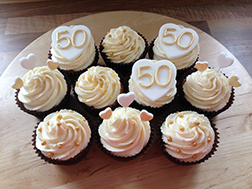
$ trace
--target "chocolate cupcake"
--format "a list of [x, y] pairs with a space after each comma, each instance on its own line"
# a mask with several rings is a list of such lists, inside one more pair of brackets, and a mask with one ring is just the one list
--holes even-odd
[[82, 107], [94, 115], [98, 115], [100, 111], [104, 110], [107, 106], [113, 108], [119, 105], [116, 100], [118, 95], [123, 92], [123, 86], [121, 81], [117, 73], [113, 70], [111, 68], [99, 66], [95, 66], [90, 68], [79, 76], [79, 77], [74, 88], [74, 94], [76, 99]]
[[187, 28], [183, 26], [172, 23], [166, 23], [160, 27], [158, 35], [151, 43], [149, 49], [149, 55], [150, 59], [159, 60], [168, 60], [172, 62], [176, 67], [178, 71], [177, 78], [179, 78], [183, 72], [190, 68], [194, 66], [199, 57], [200, 48], [199, 45], [199, 37], [197, 33], [193, 29]]
[[152, 130], [149, 122], [153, 117], [153, 115], [144, 110], [140, 111], [133, 108], [127, 107], [134, 99], [134, 93], [130, 93], [126, 94], [121, 94], [118, 96], [120, 104], [125, 107], [118, 107], [113, 111], [109, 108], [106, 109], [99, 114], [103, 120], [98, 129], [98, 142], [101, 149], [109, 156], [117, 160], [122, 161], [126, 161], [131, 160], [135, 158], [144, 152], [149, 146], [152, 139]]
[[159, 131], [160, 142], [162, 150], [166, 157], [173, 162], [180, 165], [185, 165], [198, 164], [210, 158], [215, 152], [219, 142], [218, 139], [219, 139], [217, 129], [214, 127], [206, 116], [193, 111], [181, 111], [183, 112], [178, 112], [168, 115], [165, 120], [162, 124]]
[[51, 69], [47, 66], [40, 67], [36, 67], [25, 74], [21, 81], [22, 85], [16, 89], [15, 97], [16, 103], [20, 109], [27, 113], [35, 116], [41, 118], [48, 114], [52, 112], [60, 109], [66, 106], [70, 93], [70, 86], [66, 81], [64, 76], [59, 70], [55, 69]]
[[[205, 62], [199, 62], [195, 65], [199, 70], [196, 68], [191, 69], [191, 71], [186, 74], [181, 82], [180, 91], [181, 89], [181, 99], [184, 103], [183, 102], [184, 107], [194, 110], [200, 113], [204, 113], [207, 116], [211, 118], [230, 108], [233, 103], [234, 99], [234, 89], [230, 81], [223, 73], [218, 70], [207, 67], [209, 63]], [[201, 69], [202, 65], [205, 68]]]
[[62, 110], [52, 113], [46, 116], [35, 128], [32, 140], [33, 145], [35, 150], [39, 157], [49, 163], [61, 165], [69, 165], [77, 163], [83, 159], [87, 154], [90, 148], [91, 140], [91, 130], [88, 121], [81, 114], [77, 112], [72, 110], [62, 109]]
[[83, 72], [89, 67], [93, 66], [97, 64], [99, 58], [99, 54], [98, 49], [95, 45], [94, 39], [89, 28], [83, 25], [77, 25], [73, 26], [61, 26], [56, 28], [53, 32], [51, 36], [52, 43], [51, 44], [51, 48], [49, 54], [49, 59], [55, 62], [59, 62], [59, 70], [64, 74], [70, 76], [69, 78], [73, 81]]
[[121, 27], [109, 29], [110, 30], [102, 40], [100, 44], [100, 52], [103, 59], [107, 66], [119, 71], [125, 76], [129, 76], [131, 72], [131, 69], [134, 63], [138, 60], [145, 57], [147, 53], [148, 49], [148, 43], [144, 36], [127, 26], [119, 26]]

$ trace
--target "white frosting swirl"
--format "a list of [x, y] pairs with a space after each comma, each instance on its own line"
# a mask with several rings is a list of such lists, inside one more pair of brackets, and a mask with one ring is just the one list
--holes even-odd
[[61, 160], [65, 161], [75, 156], [87, 147], [91, 137], [91, 131], [87, 121], [82, 115], [74, 111], [70, 110], [65, 110], [65, 109], [58, 112], [47, 115], [42, 122], [40, 122], [36, 130], [37, 135], [36, 136], [36, 148], [40, 150], [42, 154], [53, 159]]
[[101, 142], [104, 148], [105, 148], [113, 154], [117, 156], [124, 157], [128, 157], [133, 156], [141, 152], [141, 150], [145, 147], [149, 140], [151, 132], [150, 125], [149, 121], [142, 121], [140, 117], [140, 111], [129, 107], [126, 108], [120, 107], [113, 111], [112, 115], [110, 119], [104, 119], [102, 123], [99, 127], [99, 133]]
[[63, 75], [57, 70], [52, 70], [45, 66], [37, 67], [31, 70], [24, 75], [23, 80], [24, 85], [20, 90], [18, 94], [18, 98], [24, 105], [26, 109], [37, 111], [46, 111], [52, 108], [60, 103], [65, 96], [67, 92], [67, 84], [65, 80]]
[[155, 101], [153, 101], [144, 95], [141, 91], [137, 86], [133, 79], [132, 80], [132, 75], [129, 80], [129, 91], [131, 91], [135, 93], [136, 97], [135, 96], [135, 101], [140, 104], [146, 106], [148, 106], [156, 108], [161, 107], [166, 104], [170, 103], [174, 98], [174, 97], [177, 92], [176, 84], [176, 80], [174, 83], [174, 86], [164, 95], [157, 100]]
[[214, 142], [215, 138], [215, 134], [207, 117], [202, 114], [198, 114], [197, 112], [187, 111], [175, 113], [169, 115], [164, 122], [161, 127], [162, 139], [165, 144], [165, 146], [167, 153], [176, 158], [182, 161], [187, 162], [193, 162], [198, 161], [204, 158], [212, 149]]
[[160, 46], [160, 42], [158, 38], [159, 37], [157, 37], [154, 42], [153, 51], [154, 54], [153, 57], [154, 60], [161, 60], [163, 59], [171, 61], [175, 65], [178, 70], [187, 68], [191, 66], [196, 60], [199, 54], [200, 48], [199, 49], [199, 44], [195, 46], [195, 48], [187, 54], [178, 58], [170, 59], [168, 58], [162, 49], [161, 44]]
[[136, 60], [141, 56], [144, 51], [145, 47], [145, 42], [143, 38], [136, 32], [129, 27], [127, 26], [121, 26], [117, 28], [112, 28], [107, 34], [103, 40], [102, 45], [105, 48], [101, 51], [106, 54], [108, 59], [109, 59], [114, 63], [128, 63], [132, 62]]
[[221, 109], [226, 105], [229, 100], [231, 93], [232, 87], [229, 85], [228, 80], [222, 73], [214, 69], [210, 69], [208, 68], [204, 71], [197, 71], [187, 76], [183, 88], [185, 95], [186, 100], [196, 107], [202, 109], [206, 111], [217, 111]]
[[103, 108], [112, 104], [115, 103], [117, 96], [120, 94], [121, 90], [121, 84], [120, 79], [116, 72], [110, 68], [106, 67], [96, 66], [94, 66], [90, 68], [85, 72], [79, 76], [78, 80], [74, 89], [76, 93], [78, 96], [79, 101], [84, 103], [89, 106], [98, 109]]
[[52, 53], [51, 59], [56, 62], [59, 62], [59, 68], [63, 70], [70, 70], [77, 71], [82, 70], [86, 68], [91, 64], [92, 64], [95, 58], [96, 51], [95, 46], [94, 40], [92, 36], [91, 35], [90, 41], [88, 45], [82, 53], [77, 57], [73, 60], [69, 61], [68, 59], [63, 56], [58, 52], [56, 47], [51, 42], [51, 55]]

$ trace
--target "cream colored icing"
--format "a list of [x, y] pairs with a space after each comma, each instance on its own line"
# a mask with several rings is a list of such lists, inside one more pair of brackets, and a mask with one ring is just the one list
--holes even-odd
[[37, 111], [46, 111], [52, 108], [60, 103], [65, 96], [67, 92], [67, 84], [62, 73], [57, 70], [52, 70], [45, 66], [41, 67], [37, 67], [31, 70], [24, 75], [23, 79], [23, 86], [20, 90], [18, 94], [18, 98], [24, 105], [26, 109]]
[[[51, 55], [52, 53], [51, 59], [55, 62], [59, 62], [59, 68], [63, 70], [70, 70], [77, 71], [82, 70], [88, 67], [94, 61], [96, 52], [94, 38], [93, 40], [93, 36], [91, 36], [91, 32], [87, 34], [90, 35], [90, 40], [87, 41], [88, 44], [86, 45], [84, 49], [81, 49], [82, 51], [78, 56], [71, 60], [70, 60], [64, 56], [64, 53], [73, 53], [66, 50], [73, 48], [75, 50], [77, 50], [72, 47], [71, 46], [64, 51], [63, 52], [59, 52], [56, 46], [56, 44], [53, 39], [51, 45]], [[65, 40], [64, 37], [67, 37], [66, 36], [62, 34], [60, 37], [64, 39], [63, 41]], [[70, 40], [72, 37], [70, 33], [69, 38]], [[73, 28], [76, 26], [72, 26], [68, 28]], [[81, 25], [78, 26], [81, 27]], [[56, 30], [58, 29], [57, 27]]]
[[204, 71], [197, 71], [187, 76], [183, 88], [185, 95], [186, 100], [196, 107], [202, 109], [206, 111], [217, 111], [221, 109], [226, 105], [229, 100], [231, 93], [231, 89], [233, 88], [229, 85], [228, 80], [222, 73], [217, 70], [208, 68]]
[[117, 156], [124, 157], [130, 157], [135, 155], [141, 152], [141, 150], [145, 147], [149, 140], [151, 132], [150, 125], [149, 121], [142, 121], [140, 117], [140, 111], [133, 108], [127, 107], [128, 108], [119, 107], [113, 111], [112, 116], [108, 119], [104, 119], [100, 126], [98, 130], [100, 137], [101, 142], [104, 148], [105, 148], [113, 154]]
[[58, 112], [52, 113], [46, 116], [42, 122], [40, 122], [36, 130], [36, 148], [40, 150], [44, 155], [53, 159], [62, 160], [64, 161], [74, 157], [87, 147], [91, 137], [91, 131], [88, 123], [86, 119], [82, 115], [77, 112], [70, 110], [63, 109]]
[[193, 162], [198, 161], [204, 158], [212, 149], [214, 142], [215, 138], [215, 134], [207, 117], [202, 114], [198, 114], [197, 112], [187, 111], [182, 111], [184, 112], [174, 113], [169, 115], [164, 122], [161, 127], [162, 139], [164, 143], [165, 149], [171, 156], [185, 162]]
[[106, 35], [103, 40], [102, 44], [104, 48], [101, 52], [106, 53], [108, 59], [109, 59], [114, 63], [129, 63], [135, 61], [141, 56], [144, 51], [145, 47], [145, 42], [143, 38], [135, 31], [129, 27], [127, 26], [121, 26], [117, 28], [112, 28]]
[[[136, 84], [132, 78], [132, 76], [131, 75], [129, 82], [129, 91], [133, 91], [135, 93], [136, 97], [135, 96], [135, 101], [140, 104], [146, 106], [155, 107], [153, 108], [161, 107], [166, 104], [170, 103], [174, 98], [175, 94], [177, 93], [176, 82], [176, 80], [172, 88], [164, 95], [158, 99], [154, 101], [151, 100], [142, 93], [136, 85]], [[152, 92], [156, 92], [158, 91], [154, 91]]]
[[79, 101], [84, 103], [89, 106], [98, 109], [106, 107], [111, 105], [115, 102], [118, 95], [121, 91], [121, 84], [120, 79], [117, 73], [113, 70], [111, 68], [98, 66], [94, 66], [90, 68], [85, 72], [79, 76], [78, 80], [74, 89], [76, 93], [78, 96]]

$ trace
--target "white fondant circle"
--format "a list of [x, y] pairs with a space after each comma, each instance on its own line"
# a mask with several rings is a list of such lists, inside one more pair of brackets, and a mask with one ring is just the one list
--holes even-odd
[[[197, 33], [197, 32], [192, 29], [188, 28], [182, 28], [178, 25], [172, 23], [168, 23], [163, 25], [162, 25], [159, 31], [158, 38], [163, 51], [169, 59], [174, 59], [183, 56], [187, 54], [195, 48], [199, 41], [199, 37]], [[179, 41], [178, 40], [179, 36], [185, 32], [188, 32], [192, 34], [194, 37], [194, 41], [193, 39], [192, 44], [189, 48], [183, 49], [181, 48], [177, 45], [178, 41], [180, 45], [184, 47], [187, 47], [190, 42], [192, 38], [192, 36], [187, 33], [183, 35]], [[174, 41], [174, 44], [170, 45], [165, 44], [164, 41], [168, 43], [173, 43]], [[166, 33], [169, 35], [165, 36], [164, 37], [164, 33]], [[174, 37], [171, 37], [175, 35], [176, 36], [176, 40]], [[167, 30], [167, 32], [164, 31]]]
[[[71, 27], [65, 26], [61, 26], [55, 29], [52, 34], [51, 37], [51, 38], [53, 45], [61, 55], [70, 61], [74, 59], [80, 55], [85, 49], [88, 45], [90, 41], [91, 36], [91, 32], [88, 27], [87, 27], [83, 25], [78, 25]], [[82, 30], [86, 32], [86, 40], [84, 44], [81, 48], [77, 48], [70, 44], [68, 48], [63, 49], [58, 47], [58, 45], [61, 47], [66, 47], [69, 42], [67, 39], [67, 38], [71, 40], [72, 42], [72, 37], [75, 31], [77, 31], [78, 30]], [[76, 32], [76, 34], [73, 43], [77, 45], [75, 46], [80, 46], [83, 42], [84, 38], [84, 34], [81, 32]], [[64, 31], [68, 31], [64, 33], [60, 33], [60, 38], [63, 38], [60, 40], [57, 39], [57, 33], [58, 33]]]
[[[175, 65], [171, 62], [167, 60], [154, 61], [149, 59], [140, 59], [133, 65], [132, 72], [132, 78], [139, 89], [146, 97], [153, 101], [157, 100], [167, 93], [174, 85], [176, 77], [177, 71]], [[139, 84], [141, 83], [144, 85], [149, 85], [150, 83], [150, 78], [149, 74], [151, 74], [154, 78], [156, 72], [159, 67], [164, 65], [170, 67], [171, 71], [171, 75], [169, 75], [169, 73], [168, 69], [164, 67], [158, 71], [158, 78], [157, 78], [161, 85], [162, 84], [167, 83], [169, 77], [171, 77], [171, 81], [168, 86], [163, 87], [157, 84], [157, 82], [154, 82], [152, 86], [148, 88], [143, 87]], [[148, 66], [150, 67], [147, 69], [142, 69], [141, 71], [141, 75], [144, 74], [144, 76], [139, 79], [139, 75], [138, 70], [139, 67], [145, 67]]]

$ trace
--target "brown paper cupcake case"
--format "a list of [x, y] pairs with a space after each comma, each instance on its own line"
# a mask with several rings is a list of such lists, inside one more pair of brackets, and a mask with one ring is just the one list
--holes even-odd
[[158, 142], [160, 146], [163, 153], [166, 157], [168, 159], [172, 162], [176, 164], [185, 166], [186, 165], [193, 165], [202, 163], [211, 158], [215, 153], [216, 152], [220, 142], [219, 141], [219, 134], [218, 130], [215, 126], [215, 124], [213, 124], [211, 120], [209, 120], [213, 129], [215, 134], [215, 138], [214, 143], [212, 149], [203, 159], [193, 162], [189, 162], [181, 161], [176, 158], [175, 158], [172, 156], [166, 151], [165, 144], [162, 139], [162, 135], [161, 130], [160, 128], [163, 122], [165, 121], [166, 117], [165, 115], [161, 120], [158, 125], [157, 132]]

